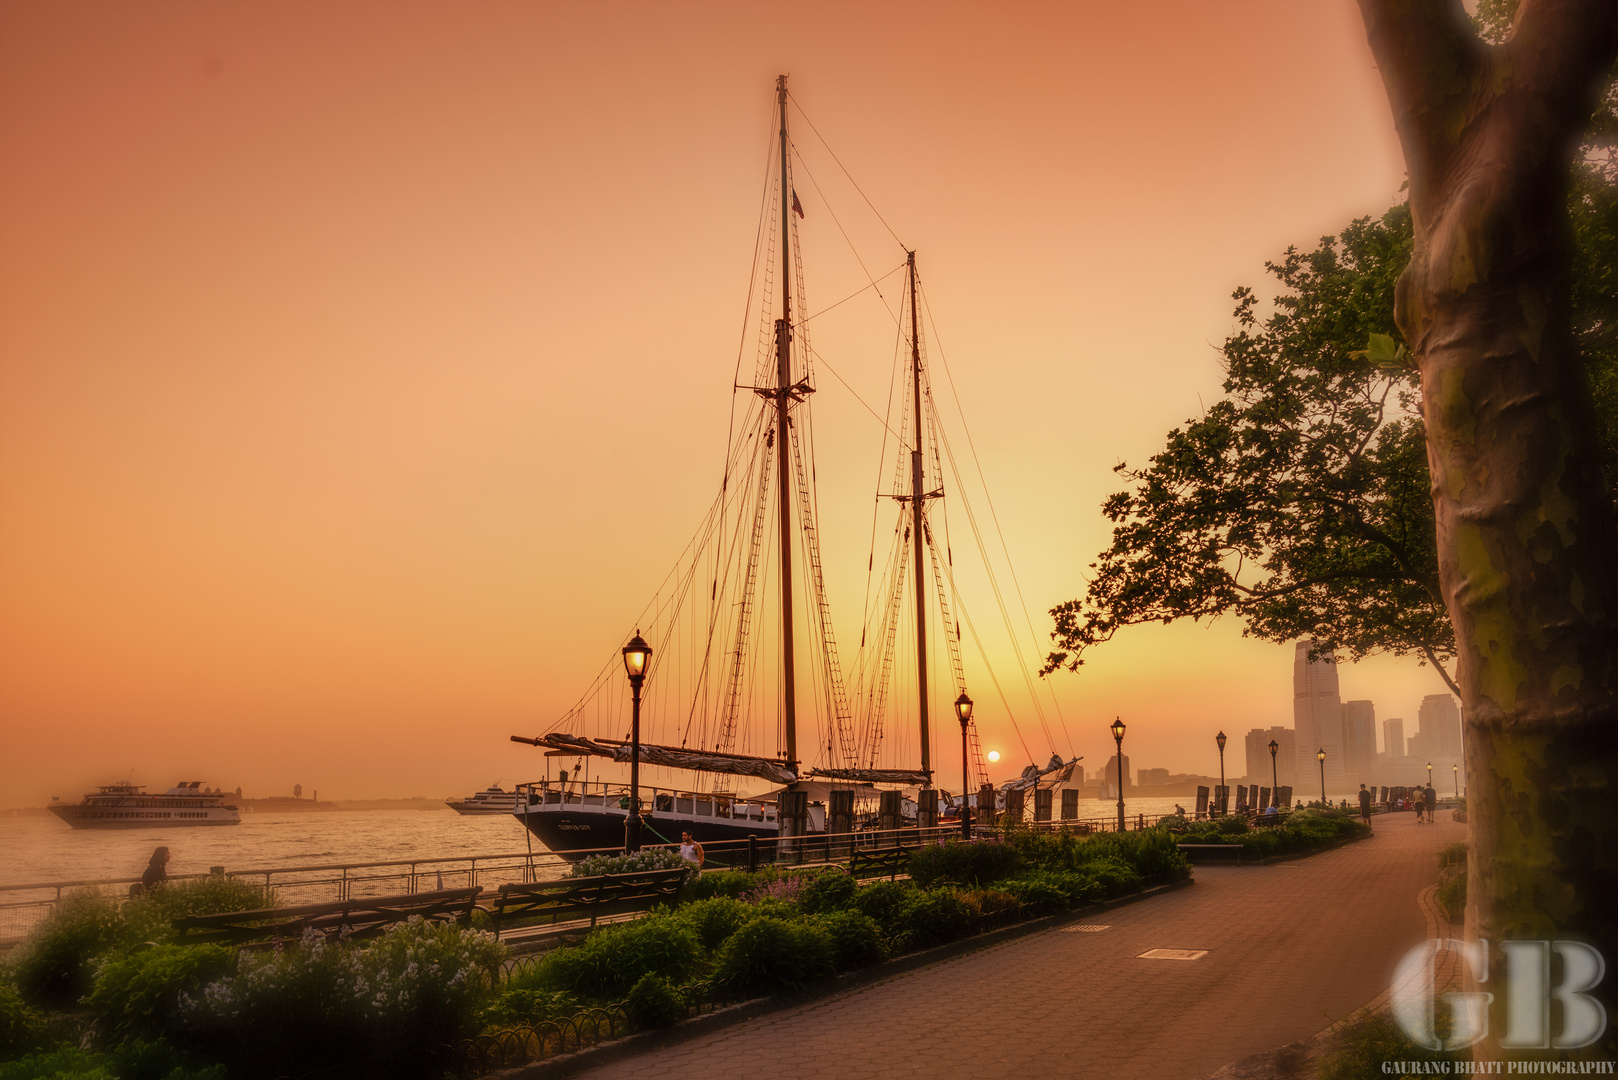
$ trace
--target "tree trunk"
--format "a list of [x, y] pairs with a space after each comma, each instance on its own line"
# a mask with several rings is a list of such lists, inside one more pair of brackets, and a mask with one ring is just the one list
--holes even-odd
[[[1476, 38], [1458, 0], [1358, 0], [1385, 81], [1409, 168], [1415, 251], [1399, 285], [1397, 321], [1420, 368], [1444, 600], [1455, 629], [1465, 720], [1470, 851], [1466, 937], [1491, 943], [1490, 979], [1476, 989], [1493, 993], [1488, 1036], [1475, 1050], [1478, 1060], [1549, 1056], [1618, 1057], [1618, 1027], [1610, 1026], [1595, 1045], [1573, 1051], [1504, 1049], [1506, 992], [1500, 942], [1580, 940], [1598, 948], [1613, 969], [1594, 994], [1618, 1023], [1618, 578], [1618, 534], [1601, 471], [1594, 413], [1571, 327], [1571, 243], [1566, 211], [1571, 154], [1618, 48], [1618, 6], [1610, 0], [1523, 0], [1510, 40], [1492, 48]], [[1551, 1009], [1549, 1034], [1560, 1033], [1560, 1011]]]

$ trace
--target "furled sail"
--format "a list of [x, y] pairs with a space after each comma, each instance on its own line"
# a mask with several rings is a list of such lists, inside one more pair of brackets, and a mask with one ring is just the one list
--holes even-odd
[[1077, 757], [1066, 763], [1057, 755], [1053, 754], [1045, 768], [1041, 769], [1031, 764], [1025, 767], [1018, 779], [1004, 785], [1004, 790], [1023, 790], [1034, 786], [1042, 779], [1059, 770], [1069, 770], [1066, 774], [1057, 779], [1064, 780], [1071, 779], [1071, 767], [1081, 758]]
[[820, 779], [843, 780], [874, 783], [917, 784], [926, 785], [929, 773], [919, 770], [892, 769], [816, 769], [810, 775]]
[[[773, 759], [643, 743], [639, 747], [640, 760], [643, 764], [710, 772], [752, 776], [785, 785], [799, 779], [792, 763]], [[559, 733], [551, 733], [536, 739], [512, 736], [513, 741], [586, 755], [601, 756], [625, 763], [631, 761], [631, 745], [618, 740], [595, 739]]]

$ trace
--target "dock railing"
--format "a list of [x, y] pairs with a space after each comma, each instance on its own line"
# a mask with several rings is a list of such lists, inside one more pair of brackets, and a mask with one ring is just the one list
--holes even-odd
[[[531, 851], [360, 862], [218, 870], [226, 878], [262, 886], [274, 902], [284, 905], [323, 903], [478, 886], [493, 889], [502, 884], [554, 880], [566, 876], [571, 862], [586, 856], [619, 854], [621, 847], [568, 852], [570, 859], [542, 848]], [[948, 822], [930, 828], [863, 829], [841, 834], [812, 833], [786, 839], [771, 835], [703, 844], [706, 869], [757, 869], [769, 866], [806, 866], [847, 863], [856, 853], [955, 841], [963, 835], [958, 823]], [[122, 897], [139, 876], [0, 885], [0, 948], [17, 943], [67, 895], [77, 889], [98, 888]], [[1117, 818], [1023, 821], [1021, 827], [1083, 835], [1117, 830]], [[1130, 830], [1146, 828], [1171, 815], [1134, 814], [1125, 819]], [[1007, 817], [1002, 812], [996, 825], [973, 825], [975, 839], [999, 835]], [[678, 850], [678, 844], [646, 844], [646, 849]], [[175, 875], [171, 880], [201, 879], [211, 874]]]

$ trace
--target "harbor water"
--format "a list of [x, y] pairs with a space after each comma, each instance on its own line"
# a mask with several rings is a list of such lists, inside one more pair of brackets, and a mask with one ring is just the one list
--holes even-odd
[[[210, 827], [155, 826], [149, 829], [115, 830], [72, 829], [49, 813], [0, 815], [0, 885], [138, 877], [156, 846], [169, 846], [171, 875], [201, 874], [218, 865], [232, 872], [395, 860], [451, 858], [526, 852], [530, 840], [521, 824], [509, 815], [460, 815], [447, 808], [429, 809], [245, 813], [241, 825]], [[1194, 809], [1194, 797], [1125, 800], [1131, 829], [1138, 813], [1153, 816], [1174, 812], [1176, 803]], [[1086, 798], [1079, 803], [1080, 820], [1114, 820], [1116, 803]], [[544, 848], [534, 839], [536, 852]]]

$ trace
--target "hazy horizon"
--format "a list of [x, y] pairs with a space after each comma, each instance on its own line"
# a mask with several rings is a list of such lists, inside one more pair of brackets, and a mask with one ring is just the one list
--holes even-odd
[[[1385, 96], [1354, 5], [1236, 4], [831, 5], [765, 11], [749, 5], [285, 4], [225, 8], [199, 3], [10, 5], [0, 10], [0, 705], [0, 807], [36, 806], [121, 777], [159, 789], [182, 777], [253, 795], [319, 791], [324, 799], [443, 797], [544, 774], [544, 760], [507, 736], [542, 732], [618, 651], [717, 489], [776, 75], [788, 72], [794, 97], [922, 266], [929, 308], [1039, 634], [1110, 535], [1099, 509], [1119, 460], [1141, 461], [1216, 396], [1235, 286], [1274, 295], [1263, 264], [1396, 201], [1404, 171]], [[1105, 724], [1122, 714], [1134, 765], [1215, 773], [1214, 732], [1291, 724], [1292, 646], [1249, 640], [1229, 621], [1129, 630], [1053, 682], [1068, 728], [1031, 755], [1082, 753], [1090, 769], [1113, 753]], [[815, 424], [826, 575], [840, 636], [857, 638], [880, 427], [837, 377], [819, 373]], [[798, 183], [810, 306], [823, 309], [866, 283], [840, 232], [867, 250], [899, 250], [830, 167]], [[850, 302], [817, 323], [817, 348], [864, 401], [882, 401], [892, 331], [885, 312]], [[1421, 697], [1446, 687], [1416, 662], [1379, 658], [1342, 668], [1342, 695], [1413, 723]], [[998, 704], [976, 690], [984, 742], [1013, 776], [1028, 756]], [[948, 787], [953, 723], [935, 742]]]

